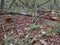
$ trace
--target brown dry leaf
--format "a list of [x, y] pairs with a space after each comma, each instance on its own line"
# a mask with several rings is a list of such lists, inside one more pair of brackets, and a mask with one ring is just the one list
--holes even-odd
[[48, 29], [50, 30], [55, 29], [55, 27], [51, 25], [47, 25]]
[[27, 26], [32, 24], [30, 24], [30, 23], [26, 23]]
[[57, 21], [58, 19], [58, 17], [45, 17], [45, 19], [52, 20], [53, 21]]
[[51, 17], [52, 20], [58, 20], [58, 17]]
[[6, 24], [7, 23], [9, 23], [13, 22], [12, 18], [9, 17], [5, 19]]
[[55, 10], [51, 10], [53, 11], [50, 13], [55, 14], [56, 13]]

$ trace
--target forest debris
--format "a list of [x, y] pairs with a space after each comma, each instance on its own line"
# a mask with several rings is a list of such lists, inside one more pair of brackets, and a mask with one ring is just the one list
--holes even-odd
[[41, 31], [42, 35], [43, 34], [47, 33], [45, 31]]
[[47, 45], [47, 41], [46, 43], [44, 39], [43, 39], [39, 41], [43, 44], [41, 45]]
[[[23, 30], [24, 28], [27, 29], [24, 27], [25, 25], [22, 26], [18, 26], [20, 28], [18, 29], [19, 31], [18, 31], [19, 36], [17, 36], [13, 34], [13, 37], [17, 37], [13, 39], [15, 39], [19, 37], [19, 38], [21, 40], [21, 39], [24, 39], [24, 37], [28, 37], [29, 39], [27, 40], [26, 43], [27, 41], [32, 41], [32, 45], [34, 45], [35, 43], [36, 45], [40, 45], [41, 44], [41, 45], [46, 45], [46, 44], [48, 45], [47, 43], [49, 43], [49, 41], [45, 42], [45, 40], [40, 39], [41, 36], [40, 35], [41, 35], [41, 33], [38, 33], [39, 31], [41, 31], [40, 29], [42, 29], [42, 34], [44, 34], [45, 33], [45, 30], [47, 31], [46, 28], [48, 28], [48, 26], [45, 26], [43, 25], [43, 26], [42, 25], [38, 25], [40, 29], [37, 30], [37, 31], [35, 31], [36, 32], [36, 37], [35, 37], [35, 34], [34, 31], [31, 30], [31, 31], [28, 31], [28, 33], [26, 33], [27, 32], [27, 30]], [[49, 28], [52, 28], [52, 26], [54, 27], [55, 26], [55, 22], [53, 23], [52, 22], [49, 22], [49, 24], [52, 23], [52, 26], [51, 25], [49, 25]], [[36, 39], [33, 39], [33, 38], [30, 40], [30, 36], [28, 36], [28, 33], [29, 33], [31, 36], [34, 35], [34, 36]], [[30, 21], [28, 21], [28, 23], [27, 26], [31, 25], [29, 23], [30, 23]], [[40, 40], [40, 44], [39, 44], [39, 41], [36, 41], [37, 39]], [[54, 35], [55, 33], [54, 32], [52, 36], [54, 35], [55, 37], [56, 35]], [[18, 15], [17, 19], [21, 15]], [[39, 34], [39, 39], [37, 34]], [[19, 18], [19, 19], [22, 19], [22, 17]], [[19, 22], [24, 21], [24, 20], [22, 20]], [[18, 25], [22, 25], [22, 24], [18, 24]], [[48, 21], [45, 20], [48, 23]], [[39, 24], [41, 21], [39, 21]], [[24, 24], [25, 23], [26, 24], [26, 22], [23, 23]], [[25, 35], [23, 33], [26, 33]], [[25, 20], [26, 18], [24, 18]], [[37, 42], [38, 44], [36, 44]], [[11, 26], [14, 27], [14, 26]], [[9, 33], [9, 32], [6, 32]], [[59, 38], [58, 36], [57, 37]], [[16, 21], [17, 22], [17, 20]], [[11, 29], [11, 30], [13, 30]], [[15, 29], [14, 30], [15, 31]], [[17, 33], [15, 32], [15, 33]], [[28, 19], [29, 20], [29, 19]], [[7, 24], [7, 23], [6, 24]], [[17, 24], [17, 23], [16, 23]], [[59, 25], [59, 24], [58, 24]], [[22, 27], [23, 27], [23, 28]], [[10, 31], [10, 30], [9, 31]], [[46, 39], [47, 39], [47, 38]], [[56, 39], [56, 38], [55, 38]], [[49, 39], [48, 39], [49, 40]], [[58, 40], [57, 40], [58, 41]], [[42, 44], [41, 43], [42, 43]], [[50, 44], [51, 44], [51, 43]], [[59, 43], [58, 44], [59, 44]]]
[[57, 21], [58, 19], [58, 17], [52, 17], [49, 19]]
[[30, 41], [28, 42], [32, 44], [36, 43], [36, 38], [34, 38]]
[[5, 23], [9, 23], [13, 22], [13, 18], [9, 17], [8, 16], [5, 20]]
[[42, 25], [39, 26], [42, 30], [43, 26]]

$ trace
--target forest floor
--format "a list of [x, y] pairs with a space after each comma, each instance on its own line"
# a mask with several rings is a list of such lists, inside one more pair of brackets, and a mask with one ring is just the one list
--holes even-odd
[[46, 24], [47, 19], [42, 18], [38, 19], [36, 24], [40, 26], [39, 27], [37, 30], [34, 30], [33, 28], [29, 30], [28, 30], [27, 26], [28, 27], [33, 24], [32, 21], [32, 17], [25, 16], [19, 15], [12, 15], [14, 16], [10, 15], [0, 15], [0, 45], [60, 45], [60, 33], [56, 34], [54, 33], [49, 36], [50, 35], [46, 36], [47, 35], [42, 36], [42, 33], [43, 35], [46, 31], [50, 30], [55, 29], [55, 26], [53, 26]]

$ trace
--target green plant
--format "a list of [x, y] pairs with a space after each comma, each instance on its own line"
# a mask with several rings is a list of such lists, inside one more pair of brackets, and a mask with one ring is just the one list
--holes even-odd
[[35, 24], [30, 25], [27, 29], [28, 30], [32, 30], [30, 29], [36, 30], [40, 27], [39, 26]]
[[46, 22], [47, 25], [51, 25], [55, 27], [55, 29], [46, 31], [43, 35], [49, 35], [47, 36], [54, 34], [60, 33], [60, 24], [57, 22], [52, 21], [48, 20]]
[[57, 28], [53, 30], [49, 30], [44, 34], [42, 35], [49, 35], [47, 36], [54, 34], [52, 33], [58, 34], [56, 33], [60, 33], [60, 28], [58, 26]]

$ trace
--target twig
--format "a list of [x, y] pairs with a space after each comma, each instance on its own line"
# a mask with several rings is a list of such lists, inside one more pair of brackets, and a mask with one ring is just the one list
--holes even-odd
[[3, 31], [4, 38], [8, 37], [6, 35], [6, 30], [4, 25], [2, 25]]
[[8, 9], [10, 9], [11, 8], [13, 4], [16, 0], [13, 0], [13, 1], [9, 7]]
[[40, 7], [51, 1], [52, 0], [49, 0], [39, 5], [36, 6], [39, 7]]
[[21, 0], [19, 0], [22, 4], [28, 8], [32, 8], [27, 5]]

